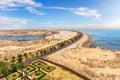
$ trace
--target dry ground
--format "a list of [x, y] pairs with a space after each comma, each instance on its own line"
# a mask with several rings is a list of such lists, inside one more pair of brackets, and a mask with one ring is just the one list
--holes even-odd
[[78, 72], [92, 79], [93, 80], [120, 80], [120, 52], [118, 51], [102, 49], [98, 47], [94, 48], [88, 48], [82, 47], [82, 44], [88, 40], [86, 39], [90, 39], [88, 35], [84, 34], [84, 36], [81, 40], [70, 46], [60, 51], [46, 57], [44, 58], [60, 64], [70, 68], [77, 72]]
[[76, 35], [78, 34], [75, 32], [68, 31], [62, 30], [27, 30], [25, 31], [0, 31], [0, 36], [23, 36], [27, 35], [38, 36], [44, 36], [45, 38], [41, 40], [25, 41], [20, 41], [10, 40], [0, 39], [0, 60], [3, 61], [5, 56], [6, 57], [8, 58], [8, 59], [12, 57], [13, 56], [17, 56], [17, 54], [22, 54], [26, 52], [29, 53], [27, 52], [32, 52], [37, 51], [37, 50], [42, 48], [45, 47], [49, 46], [62, 41], [75, 36]]

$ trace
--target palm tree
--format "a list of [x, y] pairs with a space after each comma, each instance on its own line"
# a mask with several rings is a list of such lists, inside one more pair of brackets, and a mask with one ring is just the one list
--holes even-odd
[[23, 55], [26, 59], [26, 61], [28, 57], [27, 53], [24, 53]]
[[17, 68], [20, 70], [22, 70], [23, 67], [24, 69], [24, 63], [22, 62], [18, 64]]
[[41, 48], [40, 52], [42, 56], [43, 54], [43, 50]]
[[38, 52], [36, 52], [36, 56], [38, 56]]
[[12, 63], [12, 65], [15, 61], [15, 56], [13, 56], [11, 61]]
[[50, 51], [54, 50], [53, 49], [52, 45], [50, 48]]
[[11, 64], [10, 68], [11, 66], [11, 72], [16, 72], [17, 70], [18, 64]]
[[5, 75], [9, 73], [9, 69], [6, 63], [5, 62], [1, 62], [0, 60], [0, 75]]
[[30, 57], [32, 54], [30, 51], [29, 53]]
[[22, 54], [18, 54], [18, 61], [19, 63], [22, 62], [23, 58], [22, 59]]
[[7, 63], [8, 59], [7, 56], [6, 58], [5, 56], [4, 59]]
[[63, 42], [61, 42], [60, 45], [62, 47], [66, 44]]
[[38, 53], [40, 53], [40, 50], [37, 50]]
[[54, 45], [53, 47], [54, 51], [56, 48]]
[[43, 52], [45, 55], [47, 51], [45, 50], [43, 50]]
[[2, 67], [1, 70], [1, 74], [4, 74], [5, 75], [9, 73], [9, 69], [6, 65], [5, 67]]
[[34, 54], [31, 54], [32, 59], [34, 56]]

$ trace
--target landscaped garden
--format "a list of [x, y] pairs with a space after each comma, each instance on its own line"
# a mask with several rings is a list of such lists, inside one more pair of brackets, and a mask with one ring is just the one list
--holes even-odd
[[47, 72], [50, 72], [54, 70], [56, 68], [52, 66], [46, 66], [41, 69]]
[[47, 74], [41, 71], [38, 71], [30, 75], [32, 76], [32, 77], [38, 80], [42, 79], [43, 77], [47, 75]]
[[31, 79], [37, 80], [41, 80], [41, 79], [49, 74], [49, 72], [53, 72], [51, 71], [55, 70], [55, 67], [48, 64], [44, 61], [40, 60], [38, 60], [36, 61], [31, 63], [25, 66], [21, 69], [16, 71], [16, 72], [9, 74], [4, 78], [2, 79], [9, 80], [14, 80], [18, 79], [23, 80], [33, 80]]
[[27, 73], [29, 73], [36, 70], [36, 68], [30, 65], [27, 65], [27, 67], [26, 65], [24, 69], [23, 67], [23, 71]]
[[31, 63], [23, 67], [22, 69], [18, 70], [15, 72], [9, 74], [3, 78], [1, 79], [4, 80], [82, 80], [81, 78], [72, 73], [68, 71], [63, 69], [63, 68], [57, 66], [42, 60], [38, 60], [36, 61]]
[[46, 65], [47, 65], [47, 64], [41, 61], [35, 61], [35, 62], [31, 64], [37, 67], [40, 68]]
[[22, 76], [23, 75], [18, 72], [13, 72], [15, 73], [9, 74], [10, 75], [6, 76], [6, 80], [13, 80], [17, 79], [17, 78]]

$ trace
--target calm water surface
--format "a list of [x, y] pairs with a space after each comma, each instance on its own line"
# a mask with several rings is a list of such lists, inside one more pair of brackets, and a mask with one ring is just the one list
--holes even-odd
[[14, 40], [24, 41], [23, 40], [25, 41], [30, 40], [38, 40], [43, 39], [43, 37], [33, 36], [0, 36], [0, 40], [1, 39]]
[[94, 41], [94, 44], [100, 46], [100, 47], [109, 49], [120, 50], [120, 30], [81, 30], [83, 31], [79, 30], [82, 32], [83, 32], [87, 33], [91, 35]]

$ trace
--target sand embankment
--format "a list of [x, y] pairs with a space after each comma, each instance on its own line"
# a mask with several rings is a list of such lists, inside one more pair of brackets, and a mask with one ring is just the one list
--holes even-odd
[[83, 38], [71, 45], [55, 53], [45, 57], [44, 58], [51, 61], [58, 63], [67, 67], [77, 72], [86, 76], [87, 77], [91, 78], [93, 80], [119, 80], [120, 78], [120, 53], [119, 51], [115, 51], [103, 49], [98, 47], [94, 48], [90, 48], [89, 46], [91, 45], [92, 41], [91, 37], [89, 35], [85, 34], [83, 34]]
[[[4, 61], [4, 58], [7, 58], [9, 61], [12, 56], [16, 56], [16, 58], [18, 54], [22, 54], [31, 52], [35, 53], [40, 49], [48, 47], [60, 42], [65, 41], [63, 40], [68, 40], [68, 39], [73, 37], [77, 35], [77, 33], [75, 32], [73, 32], [65, 30], [29, 30], [19, 31], [13, 30], [15, 31], [0, 31], [0, 36], [25, 36], [29, 35], [36, 36], [44, 36], [45, 38], [41, 40], [24, 41], [20, 41], [10, 40], [0, 39], [0, 61]], [[34, 55], [35, 57], [35, 54]]]

